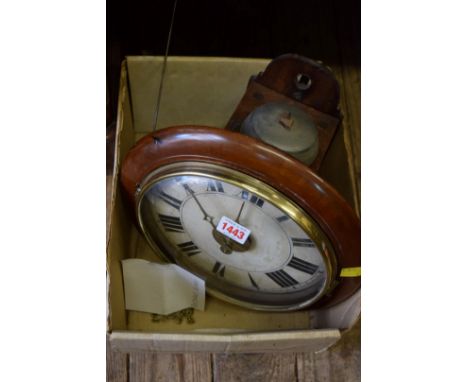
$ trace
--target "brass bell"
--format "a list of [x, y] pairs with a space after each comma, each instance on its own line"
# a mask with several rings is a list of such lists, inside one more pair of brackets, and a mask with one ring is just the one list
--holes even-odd
[[315, 123], [307, 113], [297, 107], [285, 103], [271, 102], [262, 105], [253, 110], [242, 123], [240, 131], [245, 134], [258, 139], [279, 149], [287, 153], [307, 165], [311, 165], [317, 156], [319, 149], [318, 129]]

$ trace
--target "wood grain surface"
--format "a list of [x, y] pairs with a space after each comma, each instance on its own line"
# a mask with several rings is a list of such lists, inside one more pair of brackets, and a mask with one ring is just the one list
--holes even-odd
[[180, 354], [128, 353], [111, 352], [108, 346], [107, 363], [107, 381], [112, 382], [141, 382], [153, 381], [170, 382], [174, 381], [241, 382], [336, 382], [355, 382], [360, 381], [360, 321], [351, 330], [344, 334], [342, 338], [338, 343], [328, 350], [316, 353], [253, 354], [228, 354], [190, 353]]
[[125, 353], [113, 352], [110, 349], [110, 345], [107, 337], [106, 344], [106, 352], [107, 380], [114, 382], [128, 382], [128, 363], [129, 355]]
[[245, 93], [227, 124], [226, 129], [234, 131], [240, 131], [242, 123], [252, 111], [261, 106], [273, 102], [284, 103], [298, 108], [305, 112], [316, 124], [318, 136], [319, 146], [318, 152], [316, 157], [309, 167], [314, 171], [318, 171], [323, 160], [337, 130], [340, 119], [324, 113], [310, 107], [305, 104], [273, 90], [261, 84], [256, 79], [250, 81]]
[[[344, 300], [356, 292], [360, 287], [360, 277], [339, 277], [343, 267], [360, 267], [360, 223], [354, 211], [336, 190], [314, 173], [311, 169], [280, 151], [248, 136], [224, 129], [198, 126], [171, 127], [151, 133], [141, 139], [128, 153], [121, 166], [120, 179], [128, 201], [134, 206], [136, 215], [138, 195], [134, 191], [140, 187], [145, 190], [146, 184], [151, 184], [152, 172], [163, 168], [168, 165], [193, 161], [217, 165], [244, 173], [271, 186], [297, 204], [318, 224], [335, 251], [336, 269], [334, 276], [335, 288], [312, 307], [316, 308], [334, 305]], [[157, 177], [166, 175], [158, 172]]]
[[276, 355], [266, 354], [247, 354], [225, 355], [213, 355], [213, 377], [214, 381], [232, 382], [236, 381], [249, 382], [278, 381], [297, 381], [296, 368], [296, 354], [292, 353], [290, 354], [283, 354], [280, 358]]
[[184, 354], [150, 353], [134, 353], [129, 355], [128, 374], [129, 381], [148, 382], [159, 381], [163, 382], [167, 381], [176, 382], [211, 381], [212, 371], [212, 360], [210, 354], [194, 354], [188, 353]]

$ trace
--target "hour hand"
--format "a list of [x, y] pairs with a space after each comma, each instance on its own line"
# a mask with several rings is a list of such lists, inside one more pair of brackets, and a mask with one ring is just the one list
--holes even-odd
[[[221, 245], [220, 249], [223, 253], [228, 254], [232, 253], [233, 251], [240, 252], [244, 252], [250, 249], [252, 243], [252, 239], [249, 235], [249, 237], [243, 245], [225, 236], [221, 233], [214, 229], [213, 230], [213, 236], [217, 242]], [[235, 220], [236, 223], [239, 223], [240, 217], [242, 213], [243, 209], [245, 205], [245, 200], [242, 204]]]
[[238, 223], [239, 223], [239, 220], [243, 209], [245, 204], [245, 200], [242, 204], [237, 216], [235, 222]]

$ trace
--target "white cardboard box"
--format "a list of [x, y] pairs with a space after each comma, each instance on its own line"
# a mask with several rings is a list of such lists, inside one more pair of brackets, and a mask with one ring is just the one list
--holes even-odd
[[[157, 262], [157, 257], [148, 246], [136, 227], [129, 208], [122, 196], [119, 183], [120, 165], [127, 152], [138, 139], [150, 132], [158, 91], [163, 59], [159, 57], [127, 57], [122, 66], [118, 106], [114, 176], [112, 185], [109, 228], [107, 242], [108, 317], [107, 328], [111, 349], [125, 352], [134, 351], [183, 352], [282, 352], [319, 351], [333, 344], [341, 337], [341, 333], [355, 323], [360, 313], [360, 292], [347, 301], [330, 309], [282, 313], [260, 312], [244, 309], [207, 296], [205, 312], [195, 311], [195, 324], [178, 324], [173, 321], [152, 322], [151, 314], [125, 310], [121, 260], [127, 258], [141, 258]], [[245, 91], [250, 76], [263, 70], [271, 60], [255, 59], [175, 57], [168, 59], [158, 127], [189, 124], [224, 127]], [[349, 171], [350, 158], [345, 145], [341, 127], [322, 165], [321, 176], [335, 186], [351, 204], [354, 199]]]

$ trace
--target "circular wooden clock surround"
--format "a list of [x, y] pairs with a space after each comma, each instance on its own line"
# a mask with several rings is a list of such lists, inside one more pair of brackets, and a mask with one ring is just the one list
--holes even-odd
[[153, 132], [142, 138], [128, 153], [122, 165], [120, 178], [127, 198], [136, 211], [137, 190], [144, 179], [153, 171], [163, 166], [180, 162], [194, 161], [216, 164], [247, 174], [269, 185], [289, 198], [298, 205], [314, 219], [329, 239], [335, 252], [337, 265], [336, 282], [332, 291], [313, 306], [322, 307], [333, 305], [346, 299], [360, 288], [360, 277], [340, 277], [341, 268], [360, 267], [360, 223], [355, 213], [343, 198], [329, 185], [306, 166], [283, 152], [250, 137], [223, 129], [200, 126], [176, 126]]

